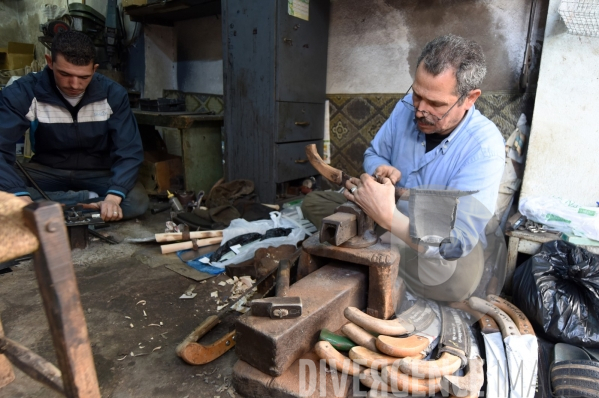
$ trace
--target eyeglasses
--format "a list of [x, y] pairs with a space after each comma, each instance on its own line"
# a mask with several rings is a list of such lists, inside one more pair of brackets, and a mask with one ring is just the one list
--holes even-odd
[[466, 94], [464, 94], [458, 98], [458, 99], [449, 109], [443, 116], [439, 117], [427, 111], [418, 109], [411, 103], [405, 99], [412, 88], [412, 86], [406, 91], [406, 96], [400, 101], [410, 110], [416, 112], [420, 112], [427, 118], [433, 121], [436, 123], [440, 121], [447, 116], [452, 109], [459, 103]]

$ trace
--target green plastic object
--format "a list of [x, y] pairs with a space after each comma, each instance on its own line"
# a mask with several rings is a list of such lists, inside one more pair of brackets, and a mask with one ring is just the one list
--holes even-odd
[[332, 332], [325, 328], [321, 330], [319, 338], [322, 341], [326, 341], [330, 343], [334, 348], [340, 351], [349, 351], [351, 348], [356, 346], [356, 344], [346, 337], [337, 334]]

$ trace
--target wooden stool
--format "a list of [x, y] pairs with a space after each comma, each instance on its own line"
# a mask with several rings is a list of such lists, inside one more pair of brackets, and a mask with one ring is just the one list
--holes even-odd
[[13, 195], [0, 192], [0, 241], [9, 243], [0, 248], [0, 262], [16, 258], [34, 251], [34, 267], [58, 362], [58, 368], [30, 350], [4, 335], [0, 320], [0, 389], [14, 380], [13, 364], [32, 378], [69, 397], [100, 397], [100, 393], [88, 333], [75, 276], [62, 209], [60, 205], [51, 202], [35, 203], [28, 205]]

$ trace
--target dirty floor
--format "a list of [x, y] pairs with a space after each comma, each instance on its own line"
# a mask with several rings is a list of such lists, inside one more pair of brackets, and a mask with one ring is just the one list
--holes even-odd
[[[157, 244], [139, 244], [123, 243], [112, 245], [94, 240], [86, 250], [73, 250], [72, 255], [90, 338], [102, 396], [118, 398], [133, 397], [222, 397], [238, 397], [231, 386], [231, 374], [236, 358], [233, 349], [212, 363], [201, 366], [189, 366], [176, 356], [175, 347], [208, 316], [216, 313], [217, 301], [211, 294], [216, 291], [221, 299], [231, 294], [231, 285], [221, 286], [217, 284], [229, 278], [224, 274], [198, 283], [166, 268], [164, 264], [178, 260], [159, 254]], [[11, 268], [12, 272], [0, 274], [0, 314], [6, 336], [19, 342], [56, 364], [56, 360], [31, 261], [27, 261]], [[148, 214], [137, 220], [113, 224], [110, 228], [103, 230], [118, 239], [146, 237], [163, 231], [169, 213]], [[17, 379], [0, 391], [0, 397], [60, 397], [58, 394], [15, 369]], [[230, 330], [238, 313], [231, 313], [225, 320], [200, 341], [209, 344]], [[184, 300], [179, 298], [191, 284], [196, 284], [196, 298]]]

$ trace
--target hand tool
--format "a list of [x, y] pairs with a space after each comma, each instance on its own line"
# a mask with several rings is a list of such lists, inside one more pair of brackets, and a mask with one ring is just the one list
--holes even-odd
[[[358, 364], [369, 368], [378, 369], [398, 363], [400, 359], [396, 357], [392, 357], [384, 354], [378, 353], [371, 351], [364, 347], [357, 346], [352, 348], [349, 352], [349, 356], [354, 362]], [[422, 358], [422, 356], [418, 356], [418, 358]]]
[[198, 340], [206, 334], [217, 325], [226, 314], [240, 301], [275, 272], [276, 267], [259, 280], [244, 292], [243, 292], [239, 298], [225, 307], [216, 315], [212, 315], [208, 317], [176, 347], [176, 354], [180, 357], [187, 363], [191, 365], [200, 365], [208, 363], [219, 357], [235, 346], [236, 336], [235, 338], [236, 331], [231, 331], [211, 345], [205, 346], [198, 343]]
[[[414, 326], [416, 333], [408, 337], [401, 338], [397, 338], [389, 336], [379, 335], [376, 341], [377, 348], [383, 353], [392, 356], [401, 358], [411, 356], [415, 356], [425, 352], [432, 340], [438, 338], [438, 333], [440, 329], [440, 322], [436, 317], [434, 311], [426, 300], [419, 298], [412, 308], [417, 307], [417, 310], [413, 312], [409, 320]], [[428, 333], [424, 332], [434, 321], [438, 324]], [[430, 336], [431, 332], [435, 336]]]
[[366, 369], [360, 373], [358, 378], [363, 385], [373, 390], [387, 393], [388, 394], [392, 394], [393, 390], [386, 382], [382, 380], [380, 373], [374, 369]]
[[403, 314], [392, 320], [385, 320], [372, 317], [354, 307], [347, 307], [344, 312], [345, 317], [350, 321], [368, 331], [389, 336], [397, 336], [406, 335], [414, 331], [414, 326], [406, 319], [402, 317]]
[[391, 387], [394, 392], [408, 393], [414, 396], [432, 396], [440, 391], [441, 391], [441, 377], [417, 377], [408, 375], [398, 371], [396, 366], [386, 366], [381, 371], [381, 378]]
[[359, 346], [365, 347], [371, 351], [375, 352], [379, 352], [376, 346], [376, 336], [373, 335], [352, 322], [349, 322], [342, 327], [342, 332], [351, 340]]
[[506, 398], [509, 394], [509, 385], [507, 363], [505, 349], [499, 327], [493, 318], [486, 314], [472, 309], [467, 300], [459, 302], [449, 303], [451, 307], [460, 309], [470, 314], [475, 319], [477, 319], [482, 333], [485, 345], [486, 363], [486, 378], [487, 382], [486, 387], [485, 397], [494, 398]]
[[[531, 398], [535, 396], [538, 370], [538, 343], [532, 326], [527, 318], [518, 307], [504, 299], [495, 295], [488, 295], [487, 298], [489, 302], [504, 312], [514, 321], [520, 333], [520, 336], [511, 336], [505, 339], [508, 362], [508, 366], [510, 370], [510, 376], [516, 373], [516, 380], [511, 380], [511, 389], [510, 396]], [[513, 372], [512, 368], [519, 369]]]
[[467, 372], [464, 376], [448, 375], [443, 376], [442, 380], [447, 384], [453, 388], [452, 394], [458, 397], [478, 397], [481, 389], [484, 383], [483, 361], [480, 355], [478, 344], [471, 327], [466, 327], [469, 334], [470, 350], [470, 354], [468, 358]]
[[173, 253], [182, 250], [192, 249], [196, 250], [201, 247], [207, 246], [219, 243], [223, 240], [222, 236], [220, 237], [216, 237], [196, 240], [194, 239], [188, 242], [183, 242], [165, 245], [161, 245], [161, 250], [162, 254]]
[[415, 360], [411, 358], [403, 358], [399, 364], [399, 369], [404, 373], [410, 375], [415, 375], [432, 378], [451, 374], [467, 365], [467, 359], [470, 347], [469, 336], [466, 329], [468, 326], [462, 318], [458, 310], [447, 307], [441, 307], [441, 333], [439, 341], [438, 357], [435, 361]]
[[272, 298], [256, 299], [250, 302], [252, 316], [267, 317], [274, 319], [286, 319], [299, 317], [302, 313], [302, 302], [300, 297], [270, 297]]
[[330, 343], [334, 348], [340, 351], [348, 351], [357, 345], [347, 337], [334, 333], [329, 330], [325, 328], [320, 331], [319, 340], [322, 341], [326, 341]]
[[318, 357], [325, 360], [327, 364], [330, 367], [348, 375], [354, 376], [358, 376], [365, 368], [354, 362], [351, 359], [344, 356], [340, 353], [327, 341], [320, 341], [315, 345], [314, 350]]
[[[254, 300], [250, 303], [252, 316], [269, 317], [273, 319], [283, 319], [296, 318], [302, 315], [303, 305], [300, 297], [287, 297], [289, 290], [291, 261], [288, 259], [283, 259], [279, 261], [276, 283], [275, 297], [266, 298]], [[291, 258], [295, 261], [299, 257], [300, 249], [292, 254]]]
[[[315, 144], [308, 144], [305, 149], [308, 159], [312, 166], [326, 179], [336, 184], [345, 188], [345, 183], [352, 177], [346, 173], [327, 164], [324, 161], [319, 155]], [[395, 195], [395, 200], [409, 200], [409, 191], [404, 188], [396, 188]], [[382, 178], [373, 177], [377, 182], [382, 183]]]

